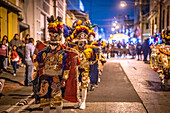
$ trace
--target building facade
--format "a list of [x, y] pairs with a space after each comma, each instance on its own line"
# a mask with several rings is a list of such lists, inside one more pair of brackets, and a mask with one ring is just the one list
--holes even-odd
[[18, 24], [19, 13], [23, 11], [22, 10], [19, 6], [17, 0], [1, 0], [0, 3], [0, 35], [1, 39], [4, 35], [6, 35], [10, 38], [8, 39], [11, 40], [13, 38], [14, 34], [19, 32], [19, 22]]
[[135, 10], [134, 14], [135, 12], [134, 21], [134, 25], [135, 37], [137, 37], [143, 42], [146, 38], [150, 37], [150, 34], [149, 21], [147, 18], [149, 17], [149, 5], [150, 7], [149, 3], [150, 3], [149, 1], [151, 0], [135, 0]]
[[10, 41], [16, 32], [17, 33], [20, 34], [20, 38], [25, 37], [25, 36], [28, 32], [32, 38], [33, 37], [36, 41], [37, 40], [45, 41], [49, 39], [48, 31], [47, 27], [48, 27], [47, 17], [49, 17], [52, 15], [56, 16], [55, 17], [59, 16], [63, 18], [63, 22], [65, 23], [66, 7], [66, 0], [1, 0], [0, 3], [0, 34], [1, 38], [3, 35], [8, 35]]
[[30, 27], [29, 31], [30, 35], [34, 37], [36, 41], [37, 40], [45, 41], [49, 40], [49, 36], [47, 27], [48, 27], [47, 17], [51, 17], [49, 16], [54, 15], [55, 17], [59, 16], [63, 18], [63, 22], [65, 23], [66, 7], [66, 1], [64, 0], [25, 0], [23, 8], [23, 15], [25, 19], [22, 21], [25, 21]]
[[168, 0], [150, 0], [150, 14], [148, 18], [148, 19], [150, 22], [150, 26], [151, 30], [150, 31], [151, 35], [154, 35], [156, 33], [162, 33], [160, 32], [164, 29], [170, 29], [170, 1]]
[[82, 1], [80, 0], [66, 0], [67, 5], [67, 9], [66, 18], [67, 16], [66, 20], [66, 24], [70, 27], [72, 27], [73, 23], [77, 20], [79, 19], [83, 21], [84, 22], [89, 20], [89, 14], [84, 12], [84, 6]]

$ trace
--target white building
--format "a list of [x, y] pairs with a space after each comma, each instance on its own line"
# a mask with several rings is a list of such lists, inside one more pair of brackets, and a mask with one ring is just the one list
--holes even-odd
[[31, 37], [32, 37], [36, 40], [39, 40], [44, 41], [49, 40], [48, 30], [47, 28], [48, 26], [47, 17], [51, 17], [49, 16], [54, 15], [55, 17], [59, 16], [63, 18], [63, 22], [65, 23], [66, 7], [66, 0], [24, 0], [23, 4], [21, 4], [23, 10], [21, 15], [23, 16], [23, 22], [29, 25], [29, 29], [28, 30], [21, 33], [21, 36], [26, 34], [25, 32], [29, 33]]

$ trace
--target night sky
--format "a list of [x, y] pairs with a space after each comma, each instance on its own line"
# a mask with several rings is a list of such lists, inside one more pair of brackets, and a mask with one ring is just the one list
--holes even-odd
[[[89, 13], [91, 22], [93, 23], [91, 24], [96, 24], [100, 27], [104, 28], [104, 32], [106, 33], [106, 37], [109, 38], [107, 37], [111, 32], [112, 34], [111, 30], [111, 27], [113, 19], [113, 18], [118, 16], [119, 15], [129, 15], [131, 19], [132, 17], [133, 19], [134, 13], [134, 5], [127, 4], [127, 7], [123, 8], [120, 7], [120, 1], [123, 1], [121, 0], [82, 0], [84, 4], [85, 8], [85, 11]], [[123, 0], [128, 2], [126, 3], [134, 2], [134, 0], [125, 0]]]

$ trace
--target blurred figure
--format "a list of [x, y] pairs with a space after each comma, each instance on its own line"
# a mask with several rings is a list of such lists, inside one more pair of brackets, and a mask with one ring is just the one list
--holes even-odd
[[121, 46], [121, 44], [120, 40], [117, 44], [117, 46], [120, 50]]
[[7, 56], [7, 50], [8, 48], [6, 44], [7, 42], [8, 41], [4, 40], [0, 43], [0, 72], [1, 74], [4, 69], [4, 63], [5, 59]]
[[142, 47], [141, 43], [138, 41], [136, 47], [136, 51], [138, 56], [138, 60], [142, 59], [141, 55]]
[[106, 50], [107, 48], [107, 58], [109, 58], [110, 48], [110, 44], [108, 42], [107, 46]]
[[121, 44], [123, 48], [126, 48], [127, 45], [126, 44], [124, 38], [122, 41], [122, 44]]
[[122, 52], [124, 55], [125, 57], [127, 54], [127, 49], [126, 48], [127, 46], [124, 39], [122, 41], [122, 45], [121, 43], [123, 50], [122, 48]]
[[30, 34], [27, 34], [25, 38], [25, 44], [28, 44], [29, 42]]
[[8, 55], [9, 57], [9, 45], [8, 36], [6, 35], [4, 35], [2, 41], [2, 43], [5, 39], [6, 40], [6, 44], [7, 48], [6, 56], [4, 64], [4, 68], [6, 71], [9, 64]]
[[142, 45], [142, 49], [144, 56], [144, 60], [143, 60], [146, 64], [147, 62], [147, 58], [149, 53], [151, 52], [149, 44], [149, 39], [148, 37]]
[[134, 59], [136, 54], [135, 49], [136, 51], [134, 44], [132, 43], [130, 43], [129, 48], [130, 53], [132, 57], [132, 59]]
[[118, 52], [118, 56], [121, 56], [122, 55], [121, 50], [122, 45], [120, 41], [117, 43]]
[[33, 38], [29, 38], [29, 43], [25, 45], [27, 46], [26, 47], [25, 52], [26, 50], [25, 56], [26, 68], [25, 77], [25, 81], [24, 82], [25, 86], [31, 86], [32, 84], [32, 80], [33, 66], [33, 56], [35, 47], [34, 46], [34, 39]]
[[111, 57], [114, 57], [114, 50], [115, 44], [116, 43], [112, 42], [111, 49]]

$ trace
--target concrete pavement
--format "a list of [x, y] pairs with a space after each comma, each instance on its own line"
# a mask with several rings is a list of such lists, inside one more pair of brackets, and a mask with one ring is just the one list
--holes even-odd
[[[123, 68], [128, 77], [135, 89], [142, 101], [144, 105], [149, 113], [170, 113], [170, 91], [163, 91], [161, 88], [161, 82], [159, 78], [159, 75], [151, 69], [149, 64], [145, 64], [144, 62], [135, 60], [118, 60]], [[116, 61], [116, 59], [110, 59], [108, 60], [115, 61]]]
[[9, 66], [7, 70], [8, 71], [2, 71], [4, 72], [0, 74], [0, 79], [5, 79], [5, 83], [4, 87], [2, 91], [3, 94], [9, 90], [14, 89], [20, 86], [23, 86], [24, 82], [23, 83], [25, 74], [25, 68], [23, 67], [19, 67], [19, 69], [17, 71], [16, 76], [13, 76], [12, 72], [13, 74], [13, 71], [12, 66]]

